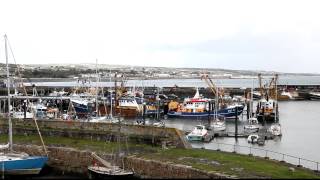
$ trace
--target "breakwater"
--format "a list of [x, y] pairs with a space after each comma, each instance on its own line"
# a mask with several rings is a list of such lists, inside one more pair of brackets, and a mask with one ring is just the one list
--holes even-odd
[[[190, 144], [186, 141], [181, 131], [175, 128], [169, 128], [149, 126], [135, 125], [128, 124], [102, 123], [83, 122], [77, 121], [49, 120], [37, 120], [41, 132], [44, 136], [65, 137], [71, 137], [87, 139], [101, 141], [116, 141], [117, 136], [120, 135], [120, 138], [125, 139], [132, 142], [139, 143], [143, 143], [157, 145], [163, 145], [175, 147], [180, 148], [191, 148]], [[16, 134], [25, 135], [32, 134], [36, 135], [37, 131], [33, 120], [23, 120], [13, 119], [13, 133]], [[0, 130], [5, 133], [7, 133], [7, 126], [8, 122], [4, 119], [0, 119]]]

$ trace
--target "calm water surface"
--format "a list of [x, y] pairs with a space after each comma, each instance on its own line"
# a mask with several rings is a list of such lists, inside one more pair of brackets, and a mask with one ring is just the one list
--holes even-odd
[[[204, 147], [207, 149], [217, 149], [218, 147], [217, 143], [236, 144], [244, 146], [253, 147], [270, 150], [277, 152], [299, 157], [320, 162], [320, 140], [319, 142], [320, 134], [320, 101], [289, 101], [285, 102], [279, 102], [280, 119], [280, 123], [282, 127], [282, 132], [283, 134], [281, 138], [271, 140], [267, 140], [264, 146], [252, 145], [248, 143], [246, 138], [238, 138], [237, 143], [235, 138], [227, 137], [229, 138], [217, 138], [209, 143], [192, 143], [193, 148], [199, 148]], [[194, 120], [168, 119], [166, 122], [166, 126], [175, 127], [182, 130], [191, 130], [196, 124], [205, 123], [208, 121]], [[235, 127], [234, 124], [234, 120], [227, 120], [227, 131], [234, 132]], [[243, 127], [247, 122], [246, 117], [240, 117], [239, 128], [239, 132], [243, 131]], [[232, 151], [234, 146], [224, 145], [218, 145], [221, 150]], [[282, 155], [269, 152], [268, 156], [281, 160], [282, 159]], [[265, 151], [256, 150], [252, 150], [254, 154], [264, 157], [265, 155]], [[237, 151], [245, 154], [249, 154], [249, 148], [238, 148]], [[284, 160], [291, 163], [298, 163], [298, 159], [287, 157]], [[310, 168], [316, 168], [316, 163], [307, 163], [306, 167], [310, 166]]]

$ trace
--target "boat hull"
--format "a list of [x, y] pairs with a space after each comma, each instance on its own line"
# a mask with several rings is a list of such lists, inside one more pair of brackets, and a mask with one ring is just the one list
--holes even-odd
[[71, 102], [73, 103], [73, 106], [75, 110], [78, 117], [83, 117], [88, 115], [90, 111], [89, 112], [89, 108], [88, 105], [80, 104], [75, 102]]
[[44, 156], [30, 156], [30, 157], [12, 160], [8, 160], [10, 159], [0, 161], [0, 169], [3, 170], [5, 175], [35, 175], [39, 174], [42, 169], [47, 161], [48, 161], [48, 157]]
[[318, 100], [316, 101], [320, 100], [320, 95], [309, 94], [310, 101], [311, 100]]
[[267, 122], [274, 122], [276, 121], [275, 117], [275, 113], [264, 114], [260, 113], [258, 115], [257, 113], [257, 118], [260, 123], [263, 123], [264, 121]]
[[[167, 115], [171, 118], [202, 118], [204, 119], [210, 117], [208, 116], [212, 116], [212, 117], [216, 115], [214, 112], [194, 112], [196, 113], [188, 112], [184, 112], [168, 111]], [[236, 115], [236, 108], [234, 107], [230, 108], [226, 108], [218, 111], [217, 115], [220, 116], [222, 116], [226, 118], [232, 118], [240, 115], [243, 111], [244, 106], [239, 106]]]
[[199, 136], [191, 135], [187, 135], [187, 139], [190, 141], [203, 141], [205, 138], [205, 136]]
[[127, 171], [123, 170], [120, 172], [116, 172], [105, 170], [103, 169], [109, 169], [104, 167], [102, 167], [92, 166], [88, 168], [89, 178], [90, 179], [107, 179], [124, 178], [132, 178], [134, 177], [134, 173], [130, 171]]

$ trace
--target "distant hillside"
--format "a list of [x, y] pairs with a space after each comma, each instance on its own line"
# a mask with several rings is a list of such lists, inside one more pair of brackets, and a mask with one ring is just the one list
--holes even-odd
[[[100, 76], [105, 77], [109, 76], [111, 71], [113, 73], [125, 74], [126, 77], [133, 78], [151, 78], [155, 77], [186, 78], [199, 77], [203, 73], [207, 73], [211, 75], [230, 76], [257, 76], [258, 72], [264, 75], [272, 75], [276, 73], [280, 75], [294, 75], [315, 76], [319, 76], [320, 74], [308, 73], [287, 73], [270, 71], [248, 70], [235, 70], [216, 68], [183, 68], [161, 67], [149, 67], [139, 66], [119, 65], [115, 65], [99, 64], [97, 69], [100, 74]], [[24, 78], [69, 78], [78, 77], [95, 74], [96, 72], [96, 64], [92, 64], [87, 64], [23, 64], [19, 65], [20, 69], [20, 72]], [[13, 64], [10, 64], [10, 74], [18, 75], [17, 66]], [[4, 63], [0, 63], [0, 67], [1, 71], [0, 76], [3, 78], [5, 75], [6, 67]]]

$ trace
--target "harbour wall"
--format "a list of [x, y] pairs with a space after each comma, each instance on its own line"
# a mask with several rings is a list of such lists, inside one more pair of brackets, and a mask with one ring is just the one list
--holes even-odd
[[[174, 94], [181, 98], [188, 97], [193, 97], [196, 91], [195, 87], [162, 87], [160, 94], [161, 93], [162, 93], [166, 95]], [[312, 90], [316, 89], [320, 89], [320, 85], [288, 85], [284, 86], [279, 85], [278, 87], [279, 95], [281, 92], [281, 90], [286, 88], [293, 89], [297, 89], [297, 93], [299, 94], [300, 99], [303, 99], [308, 100], [309, 98], [309, 92]], [[243, 95], [251, 91], [250, 87], [245, 89], [239, 88], [227, 88], [227, 87], [223, 89], [225, 92], [230, 94], [231, 96], [236, 95]], [[50, 92], [58, 88], [54, 87], [50, 87], [40, 86], [38, 87], [37, 88], [37, 93], [41, 96], [48, 96]], [[206, 97], [211, 97], [214, 95], [209, 87], [199, 87], [199, 93], [205, 96]], [[145, 95], [149, 94], [153, 94], [157, 91], [157, 87], [145, 87], [144, 93]], [[0, 96], [7, 96], [7, 88], [1, 87], [0, 88]], [[64, 88], [65, 91], [70, 93], [73, 92], [74, 88], [70, 87], [58, 87], [60, 88]], [[32, 95], [33, 91], [32, 87], [26, 87], [27, 94]], [[77, 91], [79, 92], [88, 90], [85, 88], [81, 88]], [[14, 95], [14, 89], [11, 89], [10, 93]], [[105, 96], [109, 95], [108, 94], [106, 90], [105, 92]], [[255, 92], [256, 91], [260, 90], [257, 88], [255, 88]], [[23, 93], [22, 89], [20, 92]]]
[[[162, 162], [154, 160], [150, 160], [137, 157], [133, 155], [134, 156], [128, 156], [123, 159], [123, 161], [114, 161], [118, 166], [122, 167], [124, 164], [124, 168], [132, 170], [135, 172], [135, 176], [139, 178], [157, 178], [171, 179], [175, 178], [180, 179], [192, 178], [201, 179], [208, 179], [235, 178], [235, 177], [222, 174], [214, 172], [208, 172], [196, 169], [189, 166], [179, 164], [175, 164], [170, 162]], [[58, 147], [48, 147], [49, 160], [47, 163], [47, 165], [63, 173], [74, 173], [79, 174], [88, 175], [88, 166], [93, 165], [94, 161], [89, 151], [80, 151], [72, 148]], [[19, 151], [25, 152], [31, 155], [40, 155], [42, 151], [42, 147], [33, 145], [14, 145], [14, 150]], [[111, 154], [97, 153], [98, 156], [111, 163], [112, 156]]]
[[[184, 137], [184, 133], [179, 130], [175, 128], [158, 127], [150, 126], [137, 125], [109, 123], [98, 123], [86, 122], [74, 121], [52, 120], [38, 120], [37, 123], [42, 135], [46, 136], [61, 137], [80, 138], [101, 141], [116, 141], [117, 136], [120, 135], [120, 137], [129, 141], [127, 142], [142, 143], [156, 145], [161, 145], [166, 144], [166, 146], [170, 146], [180, 148], [192, 148], [188, 141]], [[26, 135], [31, 134], [38, 135], [35, 124], [33, 120], [27, 120], [13, 119], [12, 121], [14, 134]], [[7, 133], [8, 129], [8, 123], [6, 119], [0, 119], [0, 128], [1, 132]]]

